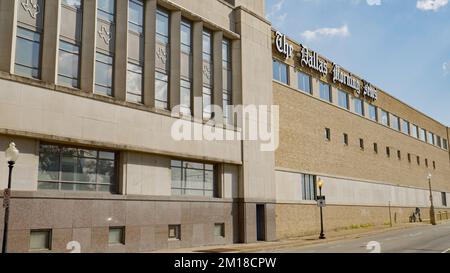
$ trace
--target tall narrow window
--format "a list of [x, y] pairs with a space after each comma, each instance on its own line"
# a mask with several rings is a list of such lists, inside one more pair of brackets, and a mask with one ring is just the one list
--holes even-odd
[[308, 75], [302, 72], [298, 72], [297, 74], [298, 80], [298, 89], [302, 91], [307, 93], [312, 94], [311, 81], [311, 77]]
[[426, 130], [421, 128], [420, 131], [420, 140], [424, 142], [426, 142]]
[[364, 143], [364, 139], [360, 138], [359, 143], [360, 141], [360, 149], [363, 150], [365, 149]]
[[211, 119], [212, 115], [212, 108], [211, 110], [212, 101], [213, 81], [214, 75], [212, 59], [212, 34], [209, 30], [204, 30], [203, 33], [203, 71], [205, 76], [203, 78], [203, 91], [202, 95], [203, 99], [203, 119], [207, 120]]
[[192, 27], [190, 22], [186, 20], [182, 20], [181, 27], [181, 67], [180, 100], [180, 109], [182, 113], [187, 115], [191, 115], [192, 89]]
[[114, 50], [115, 28], [115, 8], [116, 10], [115, 0], [97, 0], [97, 44], [96, 52], [95, 75], [95, 93], [107, 96], [113, 96], [113, 86], [114, 64]]
[[359, 115], [364, 116], [364, 103], [361, 99], [355, 98], [353, 98], [354, 106], [354, 112]]
[[343, 144], [346, 146], [348, 146], [349, 142], [348, 141], [348, 134], [344, 133], [343, 136]]
[[74, 88], [79, 88], [80, 80], [79, 81], [80, 63], [80, 51], [82, 27], [82, 5], [81, 0], [63, 0], [61, 3], [61, 13], [64, 14], [65, 18], [68, 22], [74, 24], [70, 28], [64, 27], [64, 23], [60, 25], [60, 34], [58, 66], [58, 84]]
[[447, 207], [447, 199], [446, 192], [442, 192], [441, 195], [442, 202], [442, 206]]
[[414, 138], [419, 138], [419, 133], [418, 126], [416, 125], [412, 125], [412, 131], [411, 133]]
[[376, 106], [369, 104], [369, 118], [374, 121], [378, 121], [378, 108]]
[[447, 139], [443, 139], [443, 149], [448, 150], [448, 140]]
[[168, 93], [169, 87], [168, 83], [169, 75], [169, 58], [170, 54], [169, 47], [169, 13], [161, 8], [158, 8], [156, 18], [156, 41], [155, 62], [156, 66], [155, 69], [155, 107], [162, 109], [168, 109]]
[[143, 30], [144, 18], [144, 6], [142, 1], [138, 0], [129, 0], [128, 33], [129, 31], [128, 40], [128, 54], [127, 77], [127, 101], [138, 103], [142, 103], [143, 85], [143, 75], [144, 53], [144, 34]]
[[410, 123], [408, 121], [404, 120], [402, 120], [402, 132], [407, 135], [410, 135]]
[[432, 132], [428, 132], [428, 135], [427, 139], [429, 144], [434, 145], [435, 145], [435, 141], [434, 134]]
[[274, 59], [273, 62], [273, 79], [277, 81], [281, 82], [285, 84], [288, 84], [288, 68], [286, 64]]
[[345, 92], [341, 90], [338, 90], [338, 104], [339, 106], [348, 110], [349, 108], [349, 97], [348, 93]]
[[232, 62], [231, 47], [231, 43], [229, 39], [224, 38], [222, 42], [222, 53], [223, 83], [223, 104], [224, 122], [229, 124], [233, 123], [232, 111], [228, 107], [232, 105]]
[[442, 148], [442, 140], [440, 136], [436, 135], [436, 145], [441, 148]]
[[373, 146], [374, 147], [374, 151], [377, 155], [378, 153], [378, 144], [376, 143], [375, 142]]
[[390, 157], [391, 156], [390, 147], [386, 147], [386, 153], [387, 157]]
[[325, 128], [325, 138], [327, 141], [331, 141], [331, 130], [329, 128]]
[[392, 114], [391, 115], [391, 128], [396, 129], [394, 130], [400, 131], [400, 129], [399, 118], [396, 116]]
[[29, 4], [28, 10], [23, 7], [23, 4], [18, 3], [17, 6], [17, 21], [16, 48], [14, 73], [21, 76], [38, 79], [41, 77], [41, 60], [43, 24], [44, 12], [44, 0], [37, 0], [33, 2], [33, 5]]
[[386, 126], [390, 126], [389, 121], [389, 113], [383, 110], [381, 110], [381, 123]]
[[302, 192], [303, 200], [315, 200], [316, 198], [316, 191], [317, 193], [316, 186], [316, 176], [312, 175], [302, 174], [302, 182], [301, 180], [302, 188]]
[[330, 85], [325, 83], [321, 81], [320, 82], [320, 98], [331, 103], [332, 101], [331, 90]]

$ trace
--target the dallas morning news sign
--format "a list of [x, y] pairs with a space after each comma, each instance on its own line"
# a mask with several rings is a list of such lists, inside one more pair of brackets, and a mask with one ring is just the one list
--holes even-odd
[[[369, 83], [363, 80], [362, 81], [351, 74], [345, 71], [337, 64], [333, 63], [333, 67], [332, 74], [334, 83], [338, 82], [339, 83], [349, 87], [355, 91], [358, 96], [362, 94], [366, 97], [376, 100], [378, 99], [378, 91]], [[327, 76], [329, 72], [328, 69], [328, 61], [321, 59], [317, 53], [303, 46], [299, 54], [300, 62], [302, 66], [306, 66], [317, 71], [323, 75], [321, 76]], [[277, 31], [275, 41], [276, 50], [283, 55], [287, 59], [294, 57], [294, 49], [293, 45], [289, 43], [287, 37], [283, 34]]]

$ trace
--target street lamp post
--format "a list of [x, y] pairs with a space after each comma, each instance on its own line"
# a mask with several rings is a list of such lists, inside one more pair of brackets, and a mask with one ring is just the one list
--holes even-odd
[[431, 180], [432, 176], [430, 172], [428, 175], [428, 179], [430, 195], [430, 204], [431, 202], [430, 209], [430, 222], [432, 225], [436, 225], [435, 214], [433, 200], [432, 188], [431, 184]]
[[319, 178], [318, 184], [319, 192], [319, 198], [323, 203], [323, 204], [320, 204], [320, 215], [321, 227], [321, 231], [319, 239], [326, 239], [324, 232], [323, 217], [323, 207], [324, 201], [323, 198], [322, 194], [323, 180]]
[[19, 151], [16, 147], [14, 143], [11, 143], [5, 153], [7, 162], [8, 162], [9, 172], [8, 181], [8, 185], [7, 189], [4, 190], [4, 198], [3, 203], [4, 201], [3, 207], [5, 208], [4, 223], [3, 235], [2, 246], [2, 253], [6, 253], [7, 251], [8, 228], [9, 216], [10, 199], [11, 193], [11, 184], [12, 172], [14, 165], [17, 160], [19, 155]]

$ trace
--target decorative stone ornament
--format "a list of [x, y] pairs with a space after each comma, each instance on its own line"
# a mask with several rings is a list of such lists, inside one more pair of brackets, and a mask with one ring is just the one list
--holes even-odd
[[29, 13], [30, 16], [34, 19], [36, 19], [38, 14], [40, 13], [40, 8], [38, 2], [38, 0], [23, 0], [21, 3], [22, 6], [25, 11]]
[[100, 30], [98, 31], [99, 37], [103, 39], [106, 44], [109, 45], [112, 38], [111, 33], [112, 32], [108, 31], [106, 26], [102, 25]]

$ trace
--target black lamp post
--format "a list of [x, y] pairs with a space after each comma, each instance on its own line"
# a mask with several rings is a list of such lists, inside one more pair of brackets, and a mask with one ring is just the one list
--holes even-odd
[[11, 185], [12, 171], [15, 163], [18, 158], [19, 154], [19, 150], [16, 147], [14, 143], [11, 143], [5, 153], [8, 164], [9, 170], [8, 183], [8, 187], [4, 191], [3, 207], [5, 208], [4, 223], [3, 235], [2, 246], [2, 253], [6, 253], [7, 251], [8, 228], [9, 216], [10, 199], [11, 191]]
[[435, 213], [434, 209], [433, 198], [432, 188], [431, 184], [431, 180], [432, 176], [430, 172], [428, 175], [428, 179], [430, 195], [430, 203], [431, 201], [430, 210], [430, 222], [432, 225], [436, 225]]
[[[323, 219], [323, 206], [321, 203], [320, 205], [320, 215], [321, 227], [321, 231], [319, 239], [326, 239], [324, 232]], [[319, 192], [319, 198], [323, 203], [324, 204], [324, 202], [322, 194], [323, 180], [319, 178], [318, 184]]]

